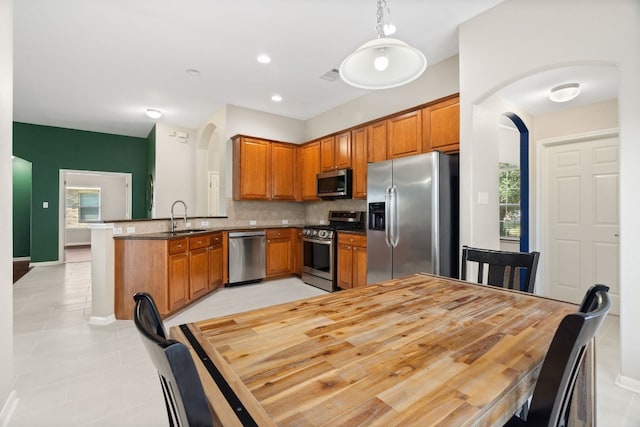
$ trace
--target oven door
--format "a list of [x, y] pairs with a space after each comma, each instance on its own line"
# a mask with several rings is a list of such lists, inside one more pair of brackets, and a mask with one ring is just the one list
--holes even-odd
[[332, 281], [333, 277], [334, 267], [333, 240], [325, 240], [303, 237], [303, 272]]

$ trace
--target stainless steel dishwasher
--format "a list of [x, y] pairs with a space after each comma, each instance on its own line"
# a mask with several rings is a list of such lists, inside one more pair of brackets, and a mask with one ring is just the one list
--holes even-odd
[[260, 281], [265, 277], [266, 268], [265, 253], [265, 231], [251, 231], [249, 232], [229, 232], [229, 285], [234, 285]]

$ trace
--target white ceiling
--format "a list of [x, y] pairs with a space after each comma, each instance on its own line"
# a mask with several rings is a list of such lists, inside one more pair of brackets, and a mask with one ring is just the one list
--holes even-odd
[[[161, 109], [164, 115], [159, 121], [172, 126], [198, 128], [223, 105], [231, 104], [299, 119], [307, 119], [366, 93], [347, 85], [340, 80], [330, 82], [319, 78], [326, 72], [338, 67], [343, 58], [365, 42], [375, 38], [376, 4], [373, 0], [101, 0], [19, 0], [14, 3], [14, 120], [24, 122], [143, 137], [147, 136], [154, 122], [143, 114], [146, 108]], [[460, 23], [501, 2], [497, 0], [386, 0], [398, 32], [394, 36], [422, 50], [430, 63], [436, 63], [458, 53], [457, 27]], [[267, 66], [255, 60], [259, 53], [268, 53], [273, 59]], [[187, 74], [186, 69], [198, 69], [202, 74], [196, 78]], [[270, 98], [275, 93], [281, 94], [283, 101], [275, 104]]]
[[[126, 135], [146, 137], [154, 122], [143, 114], [146, 108], [160, 109], [164, 115], [159, 121], [171, 126], [198, 128], [222, 106], [230, 104], [300, 119], [308, 119], [368, 92], [351, 87], [340, 80], [330, 82], [320, 78], [360, 45], [375, 38], [376, 2], [372, 0], [20, 0], [14, 2], [14, 120], [23, 122]], [[420, 49], [431, 65], [458, 53], [458, 25], [503, 0], [387, 0], [391, 20], [399, 29], [394, 36]], [[533, 115], [617, 97], [617, 68], [577, 66], [544, 72], [517, 82], [503, 89], [498, 94]], [[549, 87], [569, 81], [583, 82], [583, 94], [567, 104], [551, 103], [547, 97]], [[259, 53], [268, 53], [273, 59], [267, 66], [255, 60]], [[196, 68], [202, 74], [195, 78], [185, 72]], [[270, 98], [277, 92], [284, 99], [275, 104]]]

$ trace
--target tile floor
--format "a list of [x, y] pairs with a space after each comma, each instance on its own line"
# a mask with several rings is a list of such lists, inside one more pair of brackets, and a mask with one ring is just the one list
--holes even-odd
[[[107, 326], [88, 326], [91, 305], [89, 261], [56, 266], [36, 267], [14, 285], [15, 388], [20, 402], [10, 423], [10, 427], [77, 426], [132, 426], [139, 427], [168, 425], [161, 392], [156, 373], [143, 348], [132, 321], [119, 321]], [[598, 425], [606, 427], [640, 426], [640, 396], [617, 387], [613, 382], [619, 370], [618, 341], [618, 317], [609, 315], [599, 334], [597, 344]], [[254, 285], [223, 289], [166, 321], [167, 326], [219, 315], [228, 314], [324, 293], [293, 278]]]

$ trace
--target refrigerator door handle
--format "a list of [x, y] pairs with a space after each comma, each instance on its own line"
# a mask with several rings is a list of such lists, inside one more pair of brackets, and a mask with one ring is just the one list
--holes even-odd
[[385, 235], [385, 242], [388, 247], [391, 247], [390, 234], [390, 200], [391, 196], [390, 193], [391, 187], [387, 187], [385, 191], [385, 225], [384, 229]]
[[390, 238], [391, 244], [394, 248], [398, 246], [399, 239], [397, 227], [398, 227], [398, 199], [397, 188], [394, 184], [390, 189], [389, 194], [390, 192]]

